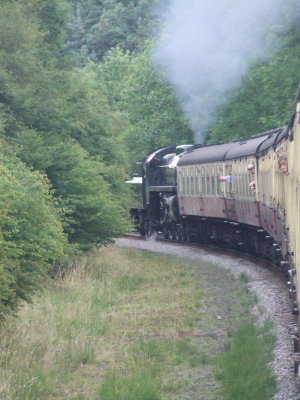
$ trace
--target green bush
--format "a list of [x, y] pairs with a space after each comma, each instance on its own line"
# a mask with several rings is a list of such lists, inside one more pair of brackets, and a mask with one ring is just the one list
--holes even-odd
[[113, 236], [124, 232], [129, 225], [127, 216], [128, 210], [122, 200], [121, 196], [115, 196], [109, 184], [104, 178], [106, 172], [105, 167], [100, 161], [90, 158], [88, 153], [79, 144], [72, 140], [57, 143], [53, 152], [53, 163], [45, 170], [54, 187], [56, 196], [61, 197], [68, 210], [68, 217], [64, 222], [64, 227], [71, 242], [79, 244], [82, 249], [89, 249], [94, 244], [107, 241], [107, 239]]
[[233, 338], [231, 342], [221, 356], [219, 365], [220, 371], [219, 376], [223, 384], [224, 392], [224, 400], [267, 400], [273, 397], [276, 387], [275, 379], [271, 371], [269, 364], [272, 360], [273, 356], [274, 337], [268, 331], [268, 327], [260, 328], [255, 327], [253, 323], [248, 323], [240, 328]]
[[54, 261], [63, 258], [68, 247], [66, 238], [60, 220], [60, 212], [52, 197], [47, 179], [39, 173], [31, 171], [11, 153], [10, 149], [2, 140], [0, 156], [0, 246], [1, 250], [0, 257], [0, 315], [17, 304], [19, 299], [28, 299], [31, 293], [42, 284], [49, 269]]

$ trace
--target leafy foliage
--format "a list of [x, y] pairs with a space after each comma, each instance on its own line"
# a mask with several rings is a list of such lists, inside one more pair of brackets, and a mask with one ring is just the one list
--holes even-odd
[[131, 159], [136, 161], [140, 155], [147, 153], [155, 148], [173, 144], [192, 141], [192, 132], [180, 109], [174, 92], [171, 87], [164, 82], [151, 60], [149, 55], [151, 44], [140, 55], [122, 51], [119, 47], [108, 52], [103, 63], [96, 65], [87, 65], [87, 69], [95, 74], [94, 80], [99, 82], [99, 87], [106, 96], [110, 107], [123, 123], [120, 132], [124, 145]]
[[12, 149], [2, 141], [1, 146], [2, 150], [0, 156], [0, 245], [1, 249], [0, 262], [0, 317], [10, 307], [15, 306], [19, 299], [28, 299], [30, 293], [40, 285], [54, 260], [63, 258], [67, 247], [67, 240], [64, 234], [60, 218], [61, 212], [52, 198], [48, 180], [37, 172], [32, 172], [12, 154]]
[[34, 16], [38, 26], [38, 30], [43, 33], [45, 43], [46, 43], [50, 50], [55, 51], [62, 49], [64, 45], [66, 32], [66, 26], [71, 10], [70, 5], [64, 0], [47, 0], [46, 2], [43, 0], [20, 0], [25, 6], [24, 10], [28, 16]]
[[104, 179], [104, 169], [101, 163], [88, 157], [88, 153], [84, 150], [75, 142], [69, 141], [68, 142], [55, 144], [55, 153], [54, 160], [46, 171], [52, 182], [58, 196], [62, 197], [69, 211], [67, 220], [65, 225], [70, 241], [81, 244], [82, 248], [86, 249], [90, 248], [92, 244], [102, 242], [108, 238], [121, 233], [126, 229], [127, 225], [125, 224], [127, 211], [121, 203], [119, 199], [112, 198], [109, 184]]
[[153, 35], [158, 26], [158, 21], [153, 14], [153, 9], [158, 0], [104, 0], [100, 1], [96, 0], [81, 0], [74, 3], [75, 13], [70, 25], [69, 38], [69, 48], [76, 53], [80, 55], [81, 61], [84, 65], [89, 59], [96, 61], [102, 60], [107, 51], [114, 47], [118, 46], [124, 50], [134, 51], [143, 49], [144, 45], [144, 41]]
[[158, 72], [151, 61], [149, 54], [150, 47], [141, 54], [133, 58], [130, 68], [126, 84], [126, 89], [123, 93], [122, 103], [131, 125], [126, 134], [126, 139], [131, 149], [136, 148], [146, 153], [156, 148], [168, 145], [188, 142], [192, 142], [192, 133], [187, 121], [184, 117], [176, 98], [175, 93], [171, 87], [163, 81]]
[[127, 226], [128, 193], [125, 184], [125, 162], [119, 142], [114, 140], [115, 131], [111, 123], [105, 97], [98, 95], [89, 82], [89, 76], [84, 71], [76, 70], [62, 53], [66, 23], [69, 7], [65, 0], [52, 0], [48, 2], [37, 0], [16, 0], [12, 2], [2, 2], [0, 6], [0, 133], [2, 147], [0, 151], [1, 184], [0, 193], [0, 248], [0, 315], [18, 303], [18, 299], [28, 299], [32, 291], [40, 285], [54, 262], [62, 259], [69, 249], [88, 249], [94, 244], [107, 241], [111, 237], [125, 230]]
[[[54, 189], [54, 194], [62, 199], [64, 206], [69, 207], [69, 223], [65, 223], [64, 226], [72, 242], [77, 241], [84, 249], [89, 247], [94, 243], [105, 240], [126, 226], [125, 211], [127, 207], [125, 181], [123, 167], [120, 166], [122, 159], [119, 147], [105, 122], [108, 118], [104, 117], [108, 111], [104, 99], [93, 92], [88, 84], [88, 78], [80, 71], [59, 68], [49, 52], [42, 52], [44, 35], [39, 32], [38, 27], [25, 17], [20, 6], [15, 9], [7, 5], [4, 9], [2, 26], [10, 41], [10, 45], [2, 49], [2, 58], [0, 62], [0, 70], [5, 78], [0, 84], [3, 95], [4, 130], [3, 134], [15, 148], [20, 158], [33, 168], [47, 174]], [[18, 27], [17, 32], [13, 32], [9, 22], [11, 18]], [[15, 74], [10, 74], [9, 69], [12, 63], [15, 67]], [[122, 191], [123, 195], [116, 199], [114, 192]], [[38, 10], [47, 13], [48, 7]], [[20, 36], [26, 36], [26, 40], [22, 42]], [[39, 7], [31, 2], [30, 7]], [[104, 111], [99, 113], [102, 104]], [[19, 55], [26, 51], [23, 58]], [[124, 189], [116, 189], [117, 185]], [[119, 169], [119, 174], [113, 171]], [[120, 206], [123, 199], [124, 205]], [[50, 40], [47, 35], [46, 40]]]
[[[129, 195], [125, 183], [126, 173], [141, 156], [157, 147], [192, 142], [192, 132], [179, 106], [173, 89], [163, 81], [160, 73], [151, 62], [149, 37], [154, 35], [159, 25], [157, 18], [153, 13], [159, 0], [12, 0], [3, 0], [0, 5], [0, 157], [0, 247], [2, 251], [0, 257], [0, 315], [8, 308], [17, 304], [19, 298], [28, 298], [31, 292], [44, 278], [52, 263], [62, 258], [71, 249], [89, 249], [92, 245], [105, 242], [126, 229]], [[288, 119], [298, 78], [300, 43], [299, 28], [286, 28], [284, 45], [271, 59], [253, 66], [242, 87], [237, 93], [232, 93], [227, 105], [219, 111], [215, 124], [211, 127], [208, 140], [213, 141], [227, 140], [284, 125]]]

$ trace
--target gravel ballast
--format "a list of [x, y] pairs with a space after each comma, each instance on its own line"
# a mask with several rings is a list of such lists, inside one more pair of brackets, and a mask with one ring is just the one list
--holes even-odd
[[292, 337], [295, 319], [291, 311], [291, 302], [288, 295], [287, 287], [283, 281], [271, 271], [258, 265], [253, 262], [243, 258], [225, 254], [216, 254], [212, 251], [195, 247], [197, 246], [180, 245], [170, 242], [161, 242], [153, 239], [143, 240], [136, 240], [129, 237], [116, 239], [115, 244], [121, 247], [132, 247], [159, 253], [169, 255], [193, 259], [199, 259], [216, 264], [220, 267], [228, 270], [238, 278], [241, 273], [246, 274], [252, 279], [247, 284], [250, 290], [256, 294], [258, 301], [258, 307], [253, 309], [259, 324], [268, 318], [272, 320], [274, 325], [273, 332], [277, 339], [274, 354], [274, 360], [272, 367], [278, 383], [278, 390], [273, 400], [300, 400], [299, 385], [299, 379], [294, 374], [293, 357], [294, 355]]

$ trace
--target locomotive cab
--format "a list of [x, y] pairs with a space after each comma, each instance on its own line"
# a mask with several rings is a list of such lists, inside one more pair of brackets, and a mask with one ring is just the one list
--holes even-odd
[[138, 201], [131, 209], [131, 215], [136, 229], [143, 235], [151, 235], [153, 231], [170, 230], [175, 225], [179, 215], [177, 194], [176, 171], [178, 162], [182, 155], [186, 154], [194, 149], [194, 145], [182, 145], [178, 146], [171, 146], [157, 150], [149, 154], [137, 163], [141, 167], [142, 173], [140, 177], [135, 177], [131, 180], [127, 182], [138, 195], [139, 193]]
[[125, 182], [130, 186], [132, 197], [131, 196], [130, 215], [133, 227], [138, 230], [142, 234], [144, 234], [142, 227], [142, 220], [141, 216], [143, 213], [144, 206], [143, 199], [143, 181], [142, 177], [135, 173], [131, 179]]

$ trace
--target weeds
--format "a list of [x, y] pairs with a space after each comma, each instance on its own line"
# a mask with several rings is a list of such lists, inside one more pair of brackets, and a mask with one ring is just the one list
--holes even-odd
[[240, 277], [239, 277], [241, 281], [241, 282], [245, 283], [249, 283], [251, 281], [251, 277], [247, 274], [243, 272], [241, 274], [240, 272]]
[[273, 398], [276, 388], [276, 382], [268, 365], [272, 360], [272, 351], [274, 344], [274, 336], [269, 332], [271, 323], [267, 323], [263, 328], [256, 328], [253, 323], [249, 323], [242, 326], [233, 337], [232, 340], [221, 356], [219, 363], [220, 372], [219, 377], [222, 381], [225, 393], [224, 400], [265, 400]]
[[[227, 340], [226, 332], [232, 332], [240, 325], [240, 319], [249, 320], [249, 309], [255, 300], [247, 289], [241, 289], [241, 280], [234, 280], [230, 275], [214, 266], [196, 262], [184, 263], [177, 259], [161, 257], [151, 253], [107, 247], [96, 251], [88, 257], [72, 261], [64, 274], [56, 279], [51, 290], [45, 290], [32, 305], [24, 305], [17, 318], [8, 319], [0, 334], [0, 400], [36, 400], [43, 399], [60, 400], [64, 398], [75, 400], [156, 400], [185, 398], [187, 391], [192, 400], [197, 400], [202, 397], [211, 400], [221, 397], [220, 383], [213, 377], [218, 352]], [[224, 361], [238, 344], [243, 342], [243, 336], [236, 343], [234, 332], [232, 343], [223, 356]], [[267, 332], [259, 332], [261, 346], [267, 346]], [[251, 335], [249, 345], [256, 352], [262, 351]], [[257, 362], [240, 351], [239, 355], [252, 364]], [[220, 375], [225, 383], [229, 378], [220, 366]], [[264, 368], [263, 363], [269, 361], [262, 358], [255, 368]], [[221, 320], [215, 317], [222, 314]]]
[[169, 364], [177, 365], [186, 362], [189, 366], [194, 367], [208, 363], [209, 357], [200, 351], [199, 347], [189, 339], [152, 339], [148, 340], [142, 339], [131, 348], [136, 360], [145, 359], [154, 360], [158, 363], [168, 360]]
[[160, 382], [157, 377], [149, 367], [139, 366], [139, 369], [130, 372], [122, 371], [109, 373], [102, 385], [95, 399], [116, 400], [161, 400]]

